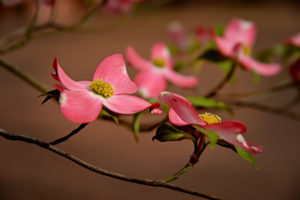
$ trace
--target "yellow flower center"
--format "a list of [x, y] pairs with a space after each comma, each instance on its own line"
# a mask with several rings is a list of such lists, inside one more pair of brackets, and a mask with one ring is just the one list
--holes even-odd
[[157, 58], [159, 59], [155, 59], [154, 58], [153, 63], [156, 67], [162, 68], [165, 67], [166, 64], [164, 59], [161, 59]]
[[206, 123], [210, 125], [210, 124], [214, 124], [219, 123], [221, 122], [221, 118], [217, 115], [206, 112], [203, 114], [199, 114], [199, 117]]
[[93, 92], [104, 97], [105, 98], [111, 97], [114, 93], [114, 90], [112, 85], [104, 81], [102, 80], [104, 79], [99, 79], [92, 81], [89, 85]]
[[244, 54], [249, 55], [253, 54], [252, 53], [252, 51], [250, 47], [246, 45], [243, 45], [243, 48], [242, 46]]

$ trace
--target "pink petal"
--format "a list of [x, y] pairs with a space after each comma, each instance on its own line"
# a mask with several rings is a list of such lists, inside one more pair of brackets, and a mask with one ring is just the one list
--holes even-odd
[[132, 114], [137, 113], [152, 107], [152, 104], [151, 104], [147, 101], [141, 98], [135, 96], [129, 95], [115, 95], [105, 100], [104, 99], [103, 103], [105, 107], [114, 112], [122, 114]]
[[166, 73], [164, 73], [167, 79], [176, 85], [180, 86], [184, 88], [190, 88], [196, 86], [198, 82], [198, 78], [194, 76], [184, 76], [170, 69], [169, 69], [164, 72]]
[[106, 58], [100, 63], [95, 72], [93, 78], [93, 80], [99, 79], [103, 78], [104, 81], [109, 83], [113, 85], [114, 90], [114, 94], [129, 94], [134, 93], [138, 90], [137, 89], [136, 85], [130, 79], [127, 73], [124, 59], [123, 55], [119, 54], [115, 54]]
[[179, 22], [178, 21], [174, 21], [170, 23], [169, 23], [167, 27], [167, 31], [170, 38], [174, 43], [182, 49], [186, 49], [188, 46], [188, 37], [183, 25]]
[[177, 94], [164, 91], [164, 92], [161, 93], [160, 100], [170, 106], [182, 120], [188, 124], [195, 125], [205, 125], [206, 123], [199, 117], [197, 112], [190, 102], [183, 97]]
[[242, 123], [238, 121], [224, 121], [224, 122], [212, 124], [208, 125], [209, 124], [202, 126], [205, 128], [209, 130], [216, 131], [214, 132], [218, 133], [225, 141], [227, 137], [231, 137], [233, 134], [235, 138], [236, 134], [245, 133], [247, 129], [245, 125]]
[[143, 71], [138, 74], [135, 78], [135, 82], [139, 89], [143, 97], [147, 98], [151, 97], [153, 98], [157, 98], [162, 91], [165, 90], [166, 86], [166, 81], [163, 75], [153, 70], [148, 70], [150, 71]]
[[186, 122], [181, 119], [172, 108], [171, 108], [168, 115], [169, 116], [169, 120], [173, 125], [178, 126], [183, 126], [188, 125], [190, 124]]
[[152, 68], [152, 64], [148, 61], [140, 57], [132, 46], [129, 46], [126, 50], [126, 54], [128, 61], [131, 65], [139, 70], [148, 70]]
[[289, 44], [300, 47], [300, 33], [298, 33], [298, 34], [290, 38], [287, 42], [287, 44]]
[[94, 95], [90, 92], [86, 90], [78, 90], [74, 91], [64, 90], [61, 94], [59, 102], [60, 102], [61, 111], [66, 118], [71, 121], [75, 123], [88, 123], [94, 121], [98, 116], [102, 108], [102, 100]]
[[240, 19], [234, 19], [230, 21], [225, 30], [225, 32], [224, 37], [229, 40], [230, 40], [235, 43], [240, 43], [245, 44], [250, 47], [252, 47], [256, 37], [256, 27], [254, 23]]
[[157, 43], [153, 45], [151, 51], [151, 60], [153, 61], [157, 59], [161, 59], [165, 61], [167, 69], [168, 68], [173, 68], [173, 65], [170, 53], [168, 47], [163, 43]]
[[[63, 85], [66, 88], [70, 90], [78, 90], [82, 89], [81, 85], [75, 81], [70, 78], [63, 70], [60, 66], [57, 59], [55, 58], [53, 65], [54, 69], [56, 69], [56, 71], [58, 79], [55, 78], [55, 79], [60, 81]], [[55, 77], [55, 75], [52, 76]]]
[[236, 53], [234, 48], [236, 44], [230, 40], [228, 40], [224, 38], [217, 36], [215, 36], [214, 34], [213, 39], [216, 43], [217, 46], [220, 51], [224, 56], [231, 57], [235, 55], [235, 53]]
[[257, 153], [262, 152], [262, 147], [258, 145], [246, 141], [242, 135], [242, 134], [246, 132], [246, 127], [242, 122], [236, 121], [224, 121], [224, 122], [208, 125], [202, 126], [206, 129], [211, 130], [215, 132], [219, 135], [221, 139], [223, 139], [232, 144], [239, 147], [251, 152], [252, 153]]
[[281, 68], [282, 67], [278, 64], [273, 64], [263, 63], [259, 62], [248, 56], [243, 54], [238, 55], [238, 59], [243, 65], [246, 69], [251, 69], [257, 73], [258, 74], [266, 76], [271, 76], [276, 74], [280, 72]]

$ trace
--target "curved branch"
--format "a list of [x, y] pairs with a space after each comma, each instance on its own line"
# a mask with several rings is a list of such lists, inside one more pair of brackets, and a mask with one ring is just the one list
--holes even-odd
[[0, 129], [0, 136], [1, 136], [9, 140], [26, 142], [32, 144], [34, 144], [42, 148], [46, 149], [55, 153], [75, 163], [80, 166], [96, 173], [99, 174], [120, 180], [133, 183], [150, 186], [153, 187], [161, 187], [176, 191], [185, 193], [211, 200], [220, 200], [222, 199], [211, 195], [199, 192], [182, 187], [170, 184], [165, 183], [160, 181], [144, 179], [132, 178], [118, 173], [105, 170], [93, 165], [86, 162], [48, 143], [28, 136], [12, 134]]
[[81, 123], [79, 127], [75, 129], [67, 135], [61, 138], [55, 140], [51, 142], [49, 142], [49, 144], [54, 145], [61, 143], [67, 140], [71, 137], [79, 132], [89, 124], [87, 123], [83, 123], [82, 125]]

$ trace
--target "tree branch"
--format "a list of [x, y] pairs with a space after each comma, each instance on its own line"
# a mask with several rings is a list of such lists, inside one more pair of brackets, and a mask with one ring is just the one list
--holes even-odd
[[67, 140], [71, 137], [79, 132], [89, 124], [87, 123], [83, 123], [82, 125], [81, 123], [79, 127], [75, 129], [67, 135], [61, 138], [55, 140], [51, 142], [49, 142], [49, 144], [54, 145], [61, 143]]
[[232, 64], [230, 71], [227, 74], [221, 81], [222, 82], [219, 82], [217, 86], [216, 86], [209, 92], [204, 96], [206, 97], [212, 97], [216, 96], [219, 91], [225, 86], [227, 82], [229, 82], [232, 77], [234, 74], [238, 66], [238, 62], [234, 60], [233, 59]]
[[254, 102], [245, 101], [231, 100], [223, 100], [227, 103], [234, 106], [251, 108], [252, 109], [263, 111], [275, 114], [284, 116], [291, 119], [298, 121], [300, 121], [300, 115], [296, 113], [290, 111], [284, 108], [274, 107], [269, 106]]
[[28, 136], [12, 134], [0, 129], [0, 136], [1, 136], [9, 140], [26, 142], [32, 144], [34, 144], [42, 148], [46, 149], [55, 153], [75, 163], [80, 166], [98, 174], [110, 177], [116, 179], [128, 182], [155, 187], [160, 187], [165, 188], [176, 191], [212, 200], [220, 200], [222, 199], [217, 197], [207, 194], [188, 189], [178, 186], [162, 182], [162, 181], [151, 180], [145, 179], [141, 179], [129, 177], [118, 173], [105, 170], [93, 165], [86, 162], [50, 144], [46, 142]]

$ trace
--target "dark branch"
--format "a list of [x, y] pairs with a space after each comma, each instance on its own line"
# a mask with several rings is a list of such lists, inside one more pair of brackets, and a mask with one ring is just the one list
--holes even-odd
[[42, 148], [46, 149], [55, 153], [75, 163], [80, 166], [96, 173], [120, 180], [133, 183], [150, 186], [153, 187], [161, 187], [176, 191], [185, 193], [211, 200], [221, 200], [221, 198], [215, 197], [211, 195], [195, 191], [178, 186], [170, 184], [165, 183], [161, 181], [134, 178], [128, 177], [124, 175], [118, 173], [105, 170], [90, 164], [54, 146], [48, 143], [28, 136], [12, 134], [0, 129], [0, 136], [1, 136], [9, 140], [26, 142], [32, 144], [34, 144]]
[[79, 132], [89, 124], [87, 123], [83, 123], [82, 125], [81, 123], [79, 127], [75, 129], [67, 135], [61, 138], [55, 140], [49, 143], [49, 144], [54, 145], [61, 143], [67, 140], [71, 137]]

